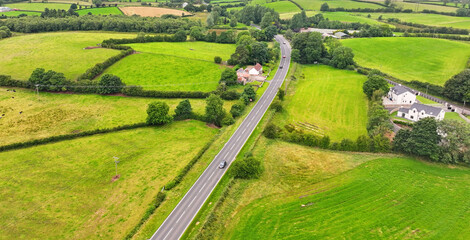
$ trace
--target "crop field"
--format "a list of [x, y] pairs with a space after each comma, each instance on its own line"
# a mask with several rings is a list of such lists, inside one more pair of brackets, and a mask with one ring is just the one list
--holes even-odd
[[191, 59], [173, 56], [150, 53], [140, 53], [131, 55], [119, 61], [106, 70], [105, 73], [110, 73], [119, 76], [127, 85], [139, 85], [148, 90], [177, 91], [212, 91], [216, 89], [223, 67], [211, 62]]
[[159, 54], [168, 55], [200, 60], [204, 60], [208, 61], [213, 62], [215, 56], [219, 56], [225, 61], [229, 59], [231, 54], [234, 54], [236, 46], [233, 44], [222, 44], [218, 43], [198, 42], [156, 42], [154, 43], [149, 43], [127, 44], [126, 45], [130, 46], [138, 52]]
[[[121, 126], [122, 125], [144, 122], [147, 115], [146, 110], [149, 103], [155, 101], [164, 101], [170, 106], [170, 114], [174, 114], [174, 110], [178, 104], [183, 99], [160, 99], [94, 95], [76, 94], [62, 94], [46, 93], [40, 92], [39, 100], [34, 90], [16, 89], [15, 92], [5, 90], [12, 88], [1, 88], [0, 90], [0, 115], [5, 114], [0, 120], [0, 145], [4, 145], [18, 142], [64, 134], [76, 133], [100, 128]], [[190, 101], [194, 112], [204, 114], [206, 104], [204, 99], [191, 99]], [[233, 101], [224, 101], [226, 111], [229, 111]]]
[[111, 38], [134, 38], [136, 34], [127, 34], [103, 32], [57, 32], [51, 33], [30, 34], [4, 39], [0, 41], [0, 48], [3, 52], [0, 56], [0, 74], [11, 75], [13, 79], [27, 80], [30, 76], [34, 69], [39, 68], [61, 72], [69, 79], [74, 79], [91, 67], [98, 63], [102, 62], [108, 58], [119, 53], [117, 50], [97, 48], [93, 49], [83, 49], [90, 46], [95, 46], [103, 40]]
[[394, 77], [407, 81], [416, 80], [435, 84], [442, 85], [451, 77], [464, 69], [470, 54], [470, 44], [440, 39], [422, 38], [370, 38], [368, 39], [353, 39], [341, 41], [344, 45], [353, 49], [355, 56], [354, 60], [360, 65], [365, 67], [378, 69]]
[[246, 189], [240, 193], [229, 196], [226, 201], [236, 205], [226, 214], [220, 239], [306, 239], [341, 238], [345, 236], [352, 239], [400, 239], [415, 238], [438, 239], [462, 239], [470, 234], [467, 223], [470, 219], [468, 214], [470, 190], [467, 186], [470, 182], [470, 169], [427, 163], [403, 157], [337, 153], [322, 151], [280, 142], [271, 142], [267, 147], [261, 146], [255, 156], [263, 160], [266, 169], [261, 179], [246, 184]]
[[359, 2], [356, 2], [348, 0], [295, 0], [295, 3], [296, 2], [306, 10], [320, 10], [321, 6], [324, 2], [328, 4], [330, 8], [335, 8], [342, 7], [346, 9], [359, 8], [369, 8], [373, 9], [382, 8], [381, 6], [375, 4]]
[[164, 8], [150, 7], [120, 7], [121, 11], [126, 15], [130, 16], [135, 14], [144, 17], [160, 17], [163, 15], [167, 14], [171, 14], [177, 16], [185, 16], [192, 15], [192, 14], [188, 12], [175, 9]]
[[[26, 239], [122, 239], [140, 220], [162, 186], [174, 177], [218, 131], [198, 121], [188, 121], [186, 122], [176, 122], [163, 127], [139, 129], [99, 135], [18, 150], [0, 153], [0, 170], [2, 178], [0, 185], [0, 202], [1, 226], [0, 235], [7, 239], [15, 239], [19, 237]], [[115, 171], [113, 156], [120, 157], [117, 169], [120, 179], [112, 181]]]
[[5, 4], [6, 7], [9, 7], [13, 9], [16, 9], [28, 11], [44, 11], [45, 8], [52, 9], [57, 9], [68, 10], [70, 7], [72, 3], [69, 4], [65, 3], [15, 3], [11, 4]]
[[123, 15], [123, 13], [116, 7], [108, 7], [104, 8], [100, 8], [84, 9], [75, 11], [81, 16], [82, 15], [86, 15], [89, 13], [93, 14], [94, 15]]
[[10, 11], [8, 12], [2, 12], [1, 11], [0, 16], [2, 15], [11, 17], [15, 17], [20, 15], [22, 14], [26, 14], [28, 16], [39, 16], [42, 14], [39, 12], [21, 11]]
[[327, 135], [334, 141], [339, 141], [345, 138], [355, 140], [358, 136], [367, 134], [366, 128], [367, 118], [367, 99], [362, 90], [362, 85], [366, 77], [352, 71], [340, 70], [328, 66], [320, 65], [307, 65], [300, 67], [301, 73], [305, 78], [297, 76], [297, 81], [295, 87], [295, 92], [288, 92], [288, 101], [285, 105], [285, 110], [280, 115], [282, 126], [289, 123], [293, 124], [308, 132], [312, 131], [321, 135]]

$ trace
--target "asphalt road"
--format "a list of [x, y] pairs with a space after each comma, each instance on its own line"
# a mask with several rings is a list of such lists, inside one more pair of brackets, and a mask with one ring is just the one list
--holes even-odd
[[[280, 34], [274, 38], [280, 43], [282, 56], [286, 56], [286, 58], [281, 57], [280, 64], [283, 68], [279, 68], [265, 92], [239, 127], [191, 188], [186, 194], [151, 238], [153, 240], [175, 240], [181, 237], [200, 209], [240, 151], [260, 121], [275, 97], [285, 78], [289, 69], [291, 50], [289, 43]], [[219, 169], [219, 165], [223, 160], [227, 161], [227, 166], [223, 169]]]

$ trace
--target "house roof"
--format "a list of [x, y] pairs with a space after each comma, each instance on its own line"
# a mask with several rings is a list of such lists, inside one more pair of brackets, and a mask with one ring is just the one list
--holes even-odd
[[343, 32], [337, 32], [333, 35], [340, 37], [348, 36], [349, 35]]
[[441, 108], [431, 106], [417, 103], [415, 103], [409, 108], [412, 109], [416, 109], [418, 112], [425, 111], [425, 113], [429, 115], [438, 116], [439, 114], [442, 110]]
[[260, 71], [262, 69], [262, 65], [258, 63], [253, 67], [258, 71]]
[[409, 90], [404, 87], [400, 85], [397, 85], [393, 87], [392, 86], [391, 91], [397, 95], [400, 95], [406, 92], [410, 92]]

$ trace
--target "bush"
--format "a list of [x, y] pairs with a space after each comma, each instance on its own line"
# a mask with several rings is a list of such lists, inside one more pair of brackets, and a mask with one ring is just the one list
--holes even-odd
[[214, 58], [214, 62], [218, 64], [220, 64], [222, 62], [222, 58], [219, 56], [215, 56]]
[[250, 102], [255, 101], [256, 96], [256, 92], [254, 90], [252, 86], [249, 85], [245, 87], [243, 93], [241, 94], [241, 98], [245, 103], [247, 106]]
[[121, 90], [125, 85], [118, 76], [117, 76], [110, 74], [106, 74], [101, 77], [99, 84], [100, 88], [98, 89], [98, 93], [104, 94], [117, 93], [121, 92]]
[[235, 122], [234, 118], [231, 116], [233, 115], [227, 114], [223, 120], [222, 121], [222, 125], [227, 126], [234, 124]]
[[232, 171], [234, 175], [235, 178], [246, 179], [254, 179], [259, 178], [263, 171], [262, 165], [261, 161], [258, 160], [253, 157], [246, 157], [246, 158], [234, 162], [232, 167]]
[[220, 97], [225, 100], [235, 100], [240, 98], [241, 94], [240, 95], [237, 91], [233, 90], [228, 90], [230, 91], [225, 91], [220, 94]]
[[236, 118], [242, 115], [244, 110], [246, 106], [243, 102], [238, 102], [233, 105], [232, 106], [230, 112], [233, 118]]
[[275, 110], [276, 112], [280, 112], [284, 109], [283, 108], [282, 104], [280, 100], [276, 100], [271, 104], [270, 108]]
[[178, 104], [178, 105], [175, 110], [175, 119], [181, 120], [183, 119], [187, 119], [191, 118], [193, 113], [192, 108], [192, 107], [189, 100], [187, 99], [182, 101]]
[[163, 125], [172, 121], [172, 117], [168, 114], [169, 110], [169, 107], [167, 103], [159, 101], [157, 101], [149, 104], [147, 110], [147, 114], [148, 114], [146, 122], [150, 125]]
[[273, 139], [277, 138], [281, 130], [279, 127], [272, 123], [269, 123], [264, 130], [263, 134], [264, 132], [265, 137], [272, 139]]

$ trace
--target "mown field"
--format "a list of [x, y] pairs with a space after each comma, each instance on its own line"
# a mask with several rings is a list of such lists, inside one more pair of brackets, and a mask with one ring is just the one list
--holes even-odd
[[422, 38], [371, 38], [369, 39], [351, 39], [342, 41], [342, 44], [353, 49], [355, 56], [354, 60], [360, 65], [365, 67], [378, 69], [384, 72], [400, 79], [409, 81], [414, 80], [442, 85], [451, 77], [464, 69], [470, 55], [470, 44], [440, 39]]
[[[14, 92], [6, 90], [12, 88], [0, 88], [0, 115], [5, 114], [0, 120], [0, 145], [4, 145], [13, 143], [42, 138], [58, 135], [74, 133], [91, 130], [99, 128], [112, 127], [135, 123], [144, 122], [147, 115], [146, 110], [149, 103], [153, 101], [165, 101], [170, 107], [170, 113], [174, 115], [174, 110], [178, 104], [183, 99], [159, 99], [93, 95], [75, 94], [57, 94], [40, 92], [39, 100], [34, 91], [18, 89]], [[190, 101], [194, 112], [204, 115], [206, 103], [204, 99], [191, 99]], [[225, 101], [225, 108], [228, 113], [233, 102], [231, 101]]]
[[[198, 121], [174, 122], [164, 127], [140, 129], [100, 135], [24, 149], [0, 153], [0, 191], [1, 237], [7, 239], [122, 239], [139, 221], [163, 185], [174, 177], [218, 131]], [[113, 183], [112, 178], [115, 174], [114, 156], [119, 157], [118, 172], [120, 178]]]
[[0, 16], [2, 15], [11, 17], [16, 16], [18, 16], [22, 14], [26, 14], [28, 16], [40, 16], [41, 14], [40, 12], [36, 12], [22, 11], [12, 11], [8, 12], [2, 12], [1, 11]]
[[234, 54], [236, 46], [233, 44], [225, 44], [202, 42], [156, 42], [154, 43], [149, 43], [127, 44], [126, 45], [130, 46], [134, 49], [139, 52], [162, 54], [187, 58], [200, 60], [204, 60], [208, 61], [213, 62], [215, 56], [219, 56], [225, 61], [229, 59], [231, 54]]
[[17, 9], [31, 11], [44, 11], [46, 8], [51, 9], [57, 9], [68, 10], [70, 7], [72, 3], [69, 4], [65, 3], [15, 3], [11, 4], [5, 4], [6, 7], [9, 7], [13, 9]]
[[[288, 123], [293, 124], [307, 132], [317, 133], [320, 135], [327, 135], [334, 141], [339, 141], [345, 138], [355, 140], [358, 136], [367, 134], [366, 128], [367, 118], [367, 99], [362, 90], [362, 85], [366, 77], [352, 71], [340, 70], [328, 66], [320, 65], [308, 65], [299, 67], [296, 82], [291, 83], [295, 86], [289, 88], [294, 90], [289, 90], [284, 110], [278, 117], [280, 120], [280, 127]], [[304, 123], [311, 126], [306, 128]]]
[[3, 52], [0, 56], [0, 74], [11, 75], [13, 79], [27, 80], [35, 68], [42, 68], [64, 73], [67, 78], [74, 79], [91, 67], [98, 63], [102, 62], [108, 58], [119, 53], [117, 50], [96, 48], [97, 49], [83, 49], [87, 47], [95, 46], [103, 40], [111, 38], [135, 38], [136, 34], [129, 34], [102, 32], [56, 32], [52, 33], [29, 34], [0, 40], [0, 48]]
[[378, 239], [407, 239], [411, 238], [440, 239], [465, 239], [470, 233], [468, 225], [470, 204], [468, 200], [470, 190], [467, 186], [470, 182], [470, 169], [421, 162], [410, 158], [364, 154], [351, 154], [323, 151], [285, 143], [270, 141], [266, 144], [262, 143], [255, 153], [264, 163], [266, 169], [260, 180], [239, 183], [241, 190], [234, 190], [235, 194], [229, 196], [224, 207], [229, 209], [219, 226], [222, 230], [217, 232], [220, 239], [321, 239], [325, 238]]
[[100, 8], [84, 9], [75, 11], [81, 16], [82, 15], [86, 15], [90, 13], [93, 15], [123, 15], [123, 13], [116, 7], [108, 7], [104, 8]]

